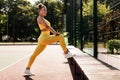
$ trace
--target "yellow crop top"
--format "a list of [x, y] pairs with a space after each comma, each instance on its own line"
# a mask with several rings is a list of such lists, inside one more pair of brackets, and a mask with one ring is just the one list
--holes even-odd
[[[39, 23], [38, 23], [40, 30], [46, 29], [45, 28], [45, 26], [44, 26]], [[48, 26], [51, 26], [50, 22], [48, 20], [44, 19], [44, 20]], [[45, 34], [50, 35], [50, 31], [43, 31], [42, 34]]]
[[[44, 20], [48, 26], [51, 26], [50, 22], [48, 20], [44, 19]], [[45, 29], [46, 28], [42, 25], [38, 23], [39, 26], [41, 30]]]

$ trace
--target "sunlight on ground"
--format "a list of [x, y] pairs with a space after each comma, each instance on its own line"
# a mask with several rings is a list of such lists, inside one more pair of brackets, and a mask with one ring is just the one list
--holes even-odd
[[0, 46], [0, 71], [3, 70], [8, 67], [12, 65], [13, 64], [14, 64], [19, 61], [29, 56], [34, 50], [36, 46], [37, 45], [13, 45], [11, 46]]

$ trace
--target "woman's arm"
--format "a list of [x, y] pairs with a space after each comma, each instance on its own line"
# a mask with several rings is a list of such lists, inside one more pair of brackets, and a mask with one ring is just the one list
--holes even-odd
[[43, 18], [41, 18], [40, 15], [37, 19], [38, 23], [44, 26], [45, 26], [46, 30], [48, 30], [54, 34], [54, 35], [58, 35], [58, 34], [52, 27], [47, 25]]

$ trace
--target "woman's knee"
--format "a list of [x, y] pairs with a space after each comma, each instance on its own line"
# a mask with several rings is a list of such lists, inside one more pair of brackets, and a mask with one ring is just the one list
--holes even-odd
[[59, 37], [59, 41], [63, 41], [64, 39], [63, 35], [60, 34]]

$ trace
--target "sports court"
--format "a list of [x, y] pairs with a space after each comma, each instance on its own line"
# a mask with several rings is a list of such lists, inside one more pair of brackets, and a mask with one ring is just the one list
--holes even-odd
[[28, 61], [29, 57], [33, 52], [35, 48], [38, 45], [16, 45], [12, 46], [0, 46], [0, 80], [49, 80], [47, 79], [52, 80], [72, 80], [72, 77], [68, 62], [67, 63], [67, 59], [65, 59], [62, 53], [62, 50], [59, 45], [48, 45], [44, 51], [38, 56], [33, 65], [31, 70], [35, 75], [36, 76], [28, 77], [24, 77], [23, 74]]
[[[44, 51], [37, 57], [31, 69], [31, 71], [36, 75], [34, 76], [29, 76], [27, 77], [23, 76], [24, 72], [26, 66], [30, 56], [33, 52], [35, 48], [38, 45], [8, 45], [6, 46], [0, 46], [0, 80], [119, 80], [120, 78], [120, 71], [110, 66], [103, 63], [89, 55], [76, 48], [73, 46], [68, 46], [68, 48], [71, 52], [76, 54], [76, 56], [68, 60], [64, 58], [62, 50], [60, 46], [58, 45], [48, 45]], [[85, 74], [87, 78], [89, 79], [85, 78]]]

